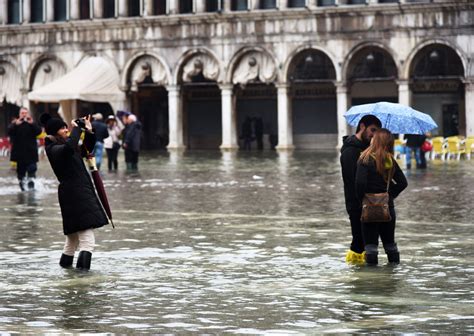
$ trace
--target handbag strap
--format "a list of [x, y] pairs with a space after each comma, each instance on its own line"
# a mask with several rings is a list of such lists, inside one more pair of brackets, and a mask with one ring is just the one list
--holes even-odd
[[386, 192], [390, 191], [389, 190], [389, 187], [391, 179], [391, 175], [394, 168], [392, 167], [388, 173], [387, 179], [387, 183]]

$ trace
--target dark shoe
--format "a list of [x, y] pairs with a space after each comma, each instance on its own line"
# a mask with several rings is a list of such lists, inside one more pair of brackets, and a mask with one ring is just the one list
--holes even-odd
[[388, 261], [390, 263], [398, 264], [400, 261], [400, 256], [397, 245], [396, 243], [390, 243], [392, 244], [388, 244], [384, 245], [384, 248], [387, 255]]
[[65, 268], [69, 268], [72, 267], [73, 261], [74, 256], [70, 256], [66, 255], [63, 253], [61, 256], [60, 261], [59, 263], [61, 267]]
[[24, 183], [21, 181], [20, 180], [19, 184], [21, 191], [25, 191]]
[[378, 249], [377, 245], [374, 245], [370, 244], [365, 246], [365, 252], [366, 250], [365, 258], [367, 265], [372, 266], [376, 266], [378, 263]]
[[35, 187], [35, 185], [34, 180], [30, 179], [27, 184], [29, 190], [33, 190]]
[[77, 262], [76, 267], [78, 269], [84, 270], [87, 271], [90, 269], [92, 253], [87, 251], [80, 251]]

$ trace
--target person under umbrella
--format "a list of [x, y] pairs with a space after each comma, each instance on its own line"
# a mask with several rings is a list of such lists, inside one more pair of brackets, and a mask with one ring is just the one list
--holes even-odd
[[[54, 172], [59, 181], [58, 196], [63, 222], [63, 231], [66, 236], [66, 240], [59, 264], [62, 268], [72, 267], [75, 250], [80, 250], [77, 261], [76, 268], [84, 270], [90, 270], [92, 254], [95, 244], [94, 229], [101, 227], [109, 223], [105, 212], [96, 194], [92, 180], [83, 161], [83, 157], [93, 150], [96, 140], [89, 117], [72, 121], [72, 129], [69, 135], [67, 126], [62, 119], [52, 117], [48, 114], [43, 114], [40, 119], [45, 128], [47, 135], [45, 142], [47, 156]], [[81, 142], [82, 134], [84, 135], [82, 145]]]

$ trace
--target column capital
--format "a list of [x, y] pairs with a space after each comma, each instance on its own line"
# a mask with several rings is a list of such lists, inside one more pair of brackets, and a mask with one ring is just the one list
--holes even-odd
[[396, 79], [396, 84], [400, 86], [403, 85], [408, 85], [410, 84], [410, 80], [408, 79], [398, 79], [397, 81]]
[[276, 83], [275, 86], [278, 90], [284, 90], [282, 89], [288, 90], [290, 87], [289, 83]]
[[175, 92], [179, 93], [181, 89], [181, 86], [179, 85], [169, 85], [165, 86], [166, 90], [170, 93], [171, 92]]
[[336, 93], [340, 94], [347, 93], [349, 91], [348, 88], [347, 83], [343, 82], [335, 82], [336, 89]]
[[462, 80], [462, 81], [465, 86], [465, 88], [470, 88], [468, 89], [474, 90], [474, 78], [466, 78]]
[[228, 92], [228, 90], [232, 91], [234, 87], [234, 85], [230, 83], [223, 83], [218, 85], [221, 91], [227, 90]]

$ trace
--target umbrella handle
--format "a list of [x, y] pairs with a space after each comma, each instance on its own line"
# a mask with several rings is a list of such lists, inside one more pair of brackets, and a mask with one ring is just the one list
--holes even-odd
[[115, 229], [115, 226], [112, 219], [109, 219], [111, 223], [113, 229]]

